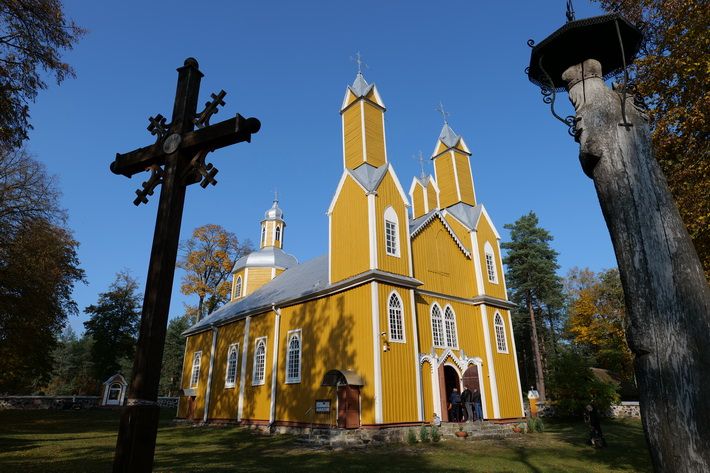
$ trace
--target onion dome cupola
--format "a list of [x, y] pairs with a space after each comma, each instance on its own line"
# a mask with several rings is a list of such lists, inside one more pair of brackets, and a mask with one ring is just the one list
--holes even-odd
[[469, 157], [471, 153], [463, 138], [456, 134], [446, 119], [438, 139], [432, 156], [435, 172], [435, 177], [439, 190], [439, 203], [442, 209], [449, 207], [458, 203], [464, 203], [472, 206], [476, 205], [475, 193]]
[[359, 70], [353, 83], [347, 87], [341, 108], [343, 138], [344, 168], [353, 170], [365, 164], [378, 168], [387, 164], [386, 144], [384, 120], [385, 106], [374, 83], [369, 85]]
[[270, 281], [284, 271], [298, 264], [297, 259], [292, 255], [285, 253], [282, 248], [286, 223], [282, 209], [278, 206], [278, 198], [275, 197], [272, 207], [267, 210], [261, 223], [260, 236], [260, 249], [241, 258], [237, 261], [233, 272], [232, 299], [238, 299], [246, 296]]

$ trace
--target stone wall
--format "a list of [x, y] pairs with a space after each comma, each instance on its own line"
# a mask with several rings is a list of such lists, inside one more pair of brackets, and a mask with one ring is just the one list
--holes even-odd
[[[640, 410], [638, 401], [632, 402], [621, 402], [620, 404], [611, 406], [609, 410], [605, 414], [606, 417], [613, 418], [640, 418]], [[554, 404], [538, 403], [538, 415], [541, 417], [555, 417], [557, 415]], [[525, 407], [525, 412], [526, 416], [529, 415], [529, 410], [527, 404]]]
[[[98, 407], [100, 402], [100, 396], [0, 396], [0, 410], [13, 409], [83, 409]], [[178, 397], [158, 397], [158, 405], [163, 408], [177, 408]]]

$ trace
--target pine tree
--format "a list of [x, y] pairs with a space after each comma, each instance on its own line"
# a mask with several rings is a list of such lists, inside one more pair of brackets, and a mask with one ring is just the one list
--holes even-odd
[[95, 376], [102, 381], [114, 374], [123, 366], [128, 366], [121, 361], [127, 358], [132, 360], [141, 314], [141, 296], [138, 292], [138, 283], [128, 272], [119, 272], [108, 291], [99, 295], [98, 303], [87, 307], [84, 312], [90, 315], [90, 319], [84, 323], [86, 334], [92, 337], [95, 343], [92, 348], [92, 355], [95, 366]]
[[[510, 231], [511, 241], [502, 243], [502, 248], [508, 251], [504, 261], [506, 265], [506, 280], [513, 301], [525, 309], [530, 321], [529, 329], [535, 372], [536, 386], [543, 401], [545, 398], [544, 368], [538, 333], [539, 316], [545, 308], [553, 309], [555, 304], [560, 300], [561, 282], [555, 271], [559, 268], [557, 261], [557, 252], [549, 246], [553, 238], [548, 231], [538, 226], [538, 217], [532, 212], [523, 216], [513, 224], [503, 226]], [[536, 308], [538, 313], [536, 318]]]
[[189, 314], [184, 315], [170, 320], [167, 329], [162, 363], [160, 384], [159, 391], [162, 395], [169, 396], [174, 396], [180, 388], [184, 354], [186, 339], [182, 334], [190, 325], [191, 318]]

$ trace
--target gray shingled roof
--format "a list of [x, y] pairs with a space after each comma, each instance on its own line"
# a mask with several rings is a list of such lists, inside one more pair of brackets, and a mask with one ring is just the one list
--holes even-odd
[[326, 254], [293, 267], [284, 272], [245, 298], [230, 302], [210, 314], [184, 332], [184, 335], [201, 331], [213, 324], [217, 324], [246, 313], [256, 313], [259, 309], [268, 310], [274, 305], [319, 291], [328, 286], [328, 258]]
[[450, 148], [455, 146], [458, 142], [460, 140], [460, 136], [456, 134], [448, 124], [449, 123], [445, 123], [440, 134], [439, 138], [446, 146]]
[[242, 257], [236, 262], [234, 272], [238, 271], [245, 267], [274, 267], [286, 269], [298, 264], [297, 259], [293, 256], [276, 247], [266, 247]]
[[388, 168], [388, 164], [384, 164], [379, 167], [375, 167], [367, 163], [365, 163], [353, 170], [349, 170], [351, 174], [368, 192], [372, 192], [376, 190], [384, 176]]
[[481, 213], [483, 205], [479, 204], [474, 207], [464, 203], [460, 202], [445, 209], [470, 229], [475, 229]]
[[374, 85], [373, 83], [368, 85], [367, 81], [363, 77], [362, 73], [358, 72], [355, 79], [353, 83], [349, 88], [357, 97], [366, 96], [370, 91]]

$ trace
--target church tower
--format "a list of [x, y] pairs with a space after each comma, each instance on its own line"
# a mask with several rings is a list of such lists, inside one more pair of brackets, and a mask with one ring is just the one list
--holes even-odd
[[440, 209], [444, 209], [458, 203], [464, 203], [472, 206], [476, 206], [476, 200], [469, 158], [471, 154], [463, 138], [456, 134], [446, 120], [445, 121], [431, 158], [434, 165], [436, 182], [440, 191], [439, 196]]
[[283, 251], [284, 230], [286, 225], [283, 212], [277, 203], [279, 198], [275, 197], [271, 208], [266, 211], [260, 227], [260, 249], [241, 258], [236, 263], [233, 271], [232, 300], [240, 299], [249, 295], [290, 267], [294, 266], [298, 263], [295, 257]]

